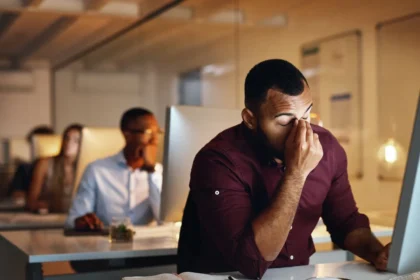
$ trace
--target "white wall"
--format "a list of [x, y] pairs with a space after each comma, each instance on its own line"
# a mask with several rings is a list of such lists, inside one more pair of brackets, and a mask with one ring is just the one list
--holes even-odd
[[58, 131], [62, 131], [70, 123], [77, 122], [87, 126], [106, 127], [118, 127], [120, 119], [124, 111], [132, 107], [144, 107], [153, 111], [156, 111], [156, 75], [152, 65], [147, 65], [142, 69], [125, 73], [123, 72], [87, 71], [82, 69], [76, 69], [70, 68], [58, 71], [55, 75], [55, 107], [56, 127]]
[[[156, 92], [161, 103], [158, 108], [160, 118], [163, 118], [164, 110], [162, 104], [168, 105], [176, 103], [176, 84], [178, 73], [210, 64], [229, 64], [234, 56], [240, 58], [234, 61], [237, 71], [234, 75], [226, 74], [226, 79], [217, 85], [211, 85], [204, 81], [209, 88], [218, 88], [212, 94], [208, 94], [207, 101], [211, 106], [224, 107], [232, 107], [232, 100], [236, 100], [236, 107], [243, 108], [243, 84], [246, 74], [253, 65], [265, 59], [272, 58], [281, 58], [286, 59], [300, 67], [301, 63], [301, 47], [306, 43], [358, 29], [362, 33], [361, 54], [361, 73], [362, 77], [361, 92], [361, 107], [358, 112], [362, 117], [363, 128], [361, 132], [362, 142], [362, 167], [364, 176], [362, 180], [352, 180], [353, 190], [360, 207], [365, 210], [386, 209], [395, 209], [398, 201], [400, 186], [400, 182], [388, 183], [379, 182], [377, 177], [378, 173], [377, 154], [379, 143], [378, 124], [379, 120], [378, 109], [379, 100], [378, 81], [378, 45], [376, 25], [381, 22], [412, 14], [420, 11], [420, 1], [412, 0], [395, 1], [391, 0], [348, 0], [344, 1], [328, 0], [305, 1], [287, 12], [288, 24], [286, 28], [269, 29], [265, 30], [260, 28], [240, 30], [239, 37], [239, 54], [237, 54], [233, 39], [223, 39], [205, 48], [197, 49], [166, 63], [163, 75], [159, 75], [160, 90]], [[371, 199], [372, 196], [377, 197], [381, 193], [381, 199]], [[259, 1], [258, 5], [263, 5], [263, 1]]]
[[213, 42], [201, 47], [195, 51], [189, 52], [185, 55], [178, 56], [176, 60], [172, 61], [161, 61], [155, 64], [158, 71], [158, 90], [156, 93], [158, 100], [157, 115], [159, 120], [164, 120], [166, 107], [177, 104], [178, 102], [178, 82], [180, 74], [192, 70], [201, 68], [205, 66], [213, 66], [220, 69], [224, 69], [224, 73], [217, 75], [213, 73], [202, 73], [202, 105], [206, 107], [227, 108], [236, 108], [238, 101], [237, 74], [236, 70], [238, 65], [236, 58], [237, 55], [235, 41], [234, 31], [233, 27], [230, 34], [220, 39], [220, 41]]
[[[28, 72], [17, 76], [10, 71], [6, 71], [0, 72], [0, 84], [5, 86], [0, 91], [0, 139], [17, 138], [23, 138], [34, 126], [42, 124], [51, 125], [51, 100], [50, 81], [51, 77], [48, 65], [39, 64], [39, 65], [28, 66]], [[19, 80], [23, 80], [27, 81], [23, 87], [27, 85], [33, 85], [22, 90], [22, 86]], [[3, 149], [0, 149], [0, 163], [2, 163], [4, 158]], [[7, 80], [5, 79], [16, 79], [17, 80]]]

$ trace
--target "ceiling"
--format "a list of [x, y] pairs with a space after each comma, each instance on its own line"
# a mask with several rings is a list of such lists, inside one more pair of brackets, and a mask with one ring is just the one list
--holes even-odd
[[[224, 37], [230, 36], [240, 28], [246, 29], [265, 28], [280, 28], [286, 25], [286, 13], [305, 0], [258, 0], [258, 6], [255, 0], [187, 0], [183, 1], [165, 0], [0, 0], [0, 58], [10, 60], [14, 66], [30, 59], [49, 60], [53, 66], [62, 67], [80, 57], [88, 68], [110, 63], [121, 66], [130, 65], [148, 60], [156, 60], [165, 61], [196, 48], [209, 44]], [[151, 14], [163, 8], [171, 8], [150, 21], [146, 21]], [[135, 25], [138, 26], [123, 34], [124, 30]]]
[[186, 0], [158, 17], [88, 55], [84, 59], [85, 65], [93, 67], [111, 63], [123, 67], [149, 61], [170, 62], [175, 58], [188, 54], [194, 50], [224, 39], [229, 40], [235, 40], [234, 34], [240, 29], [256, 30], [261, 29], [275, 29], [282, 28], [287, 25], [286, 13], [300, 4], [305, 0], [258, 0], [257, 4], [255, 0]]
[[0, 59], [10, 61], [12, 65], [17, 66], [30, 59], [35, 60], [48, 60], [53, 66], [61, 64], [91, 48], [114, 35], [139, 22], [158, 10], [176, 1], [170, 0], [75, 0], [0, 0]]

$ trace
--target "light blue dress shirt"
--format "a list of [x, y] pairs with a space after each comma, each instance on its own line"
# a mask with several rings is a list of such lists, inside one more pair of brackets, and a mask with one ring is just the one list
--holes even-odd
[[122, 151], [115, 155], [107, 158], [98, 160], [88, 165], [83, 175], [76, 195], [72, 203], [66, 223], [66, 227], [73, 228], [75, 219], [88, 213], [95, 213], [102, 222], [106, 225], [110, 225], [113, 217], [121, 218], [124, 217], [129, 217], [134, 225], [140, 225], [149, 223], [154, 219], [159, 221], [160, 197], [162, 182], [162, 173], [163, 169], [161, 164], [157, 164], [154, 173], [150, 173], [137, 169], [133, 170], [127, 164]]

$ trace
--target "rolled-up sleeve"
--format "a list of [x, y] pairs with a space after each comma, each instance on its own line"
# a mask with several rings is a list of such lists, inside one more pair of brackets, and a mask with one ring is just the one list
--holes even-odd
[[347, 235], [358, 228], [369, 228], [369, 221], [367, 217], [359, 212], [355, 202], [348, 178], [347, 165], [347, 157], [345, 151], [335, 138], [331, 144], [333, 149], [333, 168], [334, 172], [332, 184], [325, 201], [324, 200], [322, 217], [331, 236], [332, 241], [340, 247], [345, 249], [344, 242]]
[[246, 276], [253, 278], [261, 278], [272, 262], [265, 261], [256, 245], [253, 231], [251, 223], [255, 215], [248, 190], [248, 186], [241, 180], [242, 175], [232, 162], [227, 155], [217, 151], [207, 150], [198, 154], [196, 158], [192, 169], [190, 186], [191, 190], [191, 196], [197, 208], [198, 216], [201, 225], [206, 234], [210, 239], [211, 243], [215, 245], [223, 257], [225, 262]]

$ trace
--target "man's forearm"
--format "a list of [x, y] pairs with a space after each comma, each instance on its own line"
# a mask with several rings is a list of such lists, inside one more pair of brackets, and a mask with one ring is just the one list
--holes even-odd
[[283, 181], [281, 182], [276, 195], [268, 208], [264, 211], [253, 221], [252, 225], [257, 246], [260, 252], [266, 261], [271, 261], [276, 258], [283, 247], [289, 233], [291, 225], [293, 221], [300, 198], [303, 186], [305, 182], [306, 178], [294, 176], [286, 173]]
[[355, 230], [347, 235], [344, 245], [346, 249], [350, 251], [356, 255], [371, 263], [374, 263], [379, 253], [384, 247], [380, 242], [373, 234], [370, 229], [366, 228], [361, 228]]

